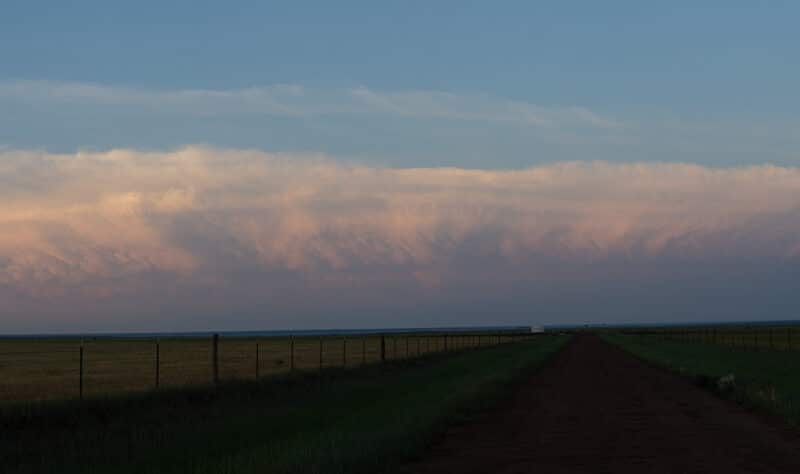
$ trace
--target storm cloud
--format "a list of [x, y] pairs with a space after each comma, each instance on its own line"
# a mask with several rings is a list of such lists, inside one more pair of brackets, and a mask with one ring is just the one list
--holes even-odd
[[387, 168], [340, 161], [320, 155], [271, 154], [259, 151], [190, 147], [168, 152], [120, 150], [68, 154], [7, 150], [0, 154], [0, 331], [124, 330], [344, 326], [387, 326], [491, 323], [676, 320], [726, 317], [780, 319], [799, 309], [793, 297], [800, 265], [800, 169], [767, 165], [721, 168], [675, 163], [569, 162], [516, 170], [440, 168]]

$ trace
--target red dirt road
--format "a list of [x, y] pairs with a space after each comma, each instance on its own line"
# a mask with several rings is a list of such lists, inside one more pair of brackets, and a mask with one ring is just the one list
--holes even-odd
[[495, 410], [479, 415], [468, 423], [451, 428], [423, 459], [405, 467], [407, 473], [672, 473], [800, 473], [800, 434], [778, 422], [754, 415], [734, 404], [719, 399], [675, 375], [649, 366], [621, 350], [594, 337], [585, 336], [576, 338], [542, 370], [533, 376], [508, 400]]

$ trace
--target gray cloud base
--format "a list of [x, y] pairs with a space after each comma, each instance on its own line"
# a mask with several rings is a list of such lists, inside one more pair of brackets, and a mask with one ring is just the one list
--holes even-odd
[[714, 169], [691, 164], [574, 162], [516, 170], [469, 170], [454, 168], [393, 169], [338, 162], [327, 157], [191, 147], [169, 152], [114, 151], [66, 154], [9, 150], [0, 153], [0, 331], [158, 330], [417, 326], [467, 324], [791, 318], [800, 308], [796, 298], [800, 252], [800, 170], [791, 167], [759, 166]]

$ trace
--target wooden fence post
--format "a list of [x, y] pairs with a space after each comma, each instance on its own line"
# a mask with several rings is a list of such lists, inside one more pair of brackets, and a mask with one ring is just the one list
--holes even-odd
[[323, 338], [321, 335], [319, 338], [319, 370], [322, 371], [323, 365]]
[[83, 398], [84, 376], [84, 346], [82, 341], [79, 350], [79, 397], [82, 401]]
[[155, 388], [158, 389], [160, 385], [160, 344], [158, 340], [156, 340], [155, 347]]
[[260, 350], [259, 343], [256, 343], [256, 350], [255, 354], [256, 360], [255, 359], [256, 364], [255, 365], [256, 375], [256, 379], [260, 378]]
[[289, 357], [290, 361], [290, 372], [294, 372], [295, 365], [294, 360], [294, 350], [295, 340], [294, 335], [290, 335], [290, 353]]
[[213, 377], [213, 381], [216, 386], [219, 382], [219, 335], [214, 333], [212, 341], [212, 355]]

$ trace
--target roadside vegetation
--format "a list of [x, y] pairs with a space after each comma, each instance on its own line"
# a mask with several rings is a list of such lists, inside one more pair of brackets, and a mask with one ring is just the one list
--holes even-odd
[[781, 416], [794, 425], [800, 425], [800, 373], [797, 369], [800, 365], [800, 351], [789, 350], [745, 349], [706, 343], [663, 339], [656, 336], [605, 334], [604, 338], [649, 362], [675, 371], [692, 379], [697, 383], [726, 398], [730, 398], [750, 407]]
[[433, 436], [447, 425], [501, 397], [514, 383], [539, 366], [565, 343], [566, 337], [540, 336], [526, 341], [348, 369], [328, 369], [319, 374], [308, 372], [260, 380], [226, 383], [215, 389], [178, 389], [103, 399], [6, 406], [0, 414], [0, 453], [4, 473], [227, 473], [383, 473], [421, 452]]

